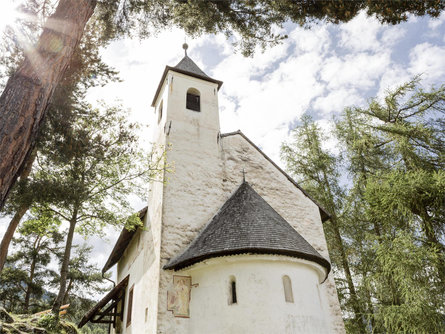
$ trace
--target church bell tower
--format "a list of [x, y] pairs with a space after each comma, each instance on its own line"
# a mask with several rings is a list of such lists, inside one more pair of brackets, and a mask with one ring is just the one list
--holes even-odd
[[191, 148], [203, 150], [208, 154], [207, 150], [213, 151], [218, 147], [214, 145], [208, 143], [216, 144], [219, 128], [218, 97], [218, 91], [222, 85], [222, 82], [209, 77], [187, 55], [188, 46], [185, 42], [183, 46], [185, 53], [184, 58], [174, 67], [166, 66], [153, 100], [152, 105], [155, 109], [158, 124], [154, 140], [161, 145], [170, 144], [175, 146], [174, 150]]

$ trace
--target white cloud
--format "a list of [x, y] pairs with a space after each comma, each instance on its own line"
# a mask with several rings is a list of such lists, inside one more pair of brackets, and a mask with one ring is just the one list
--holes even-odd
[[384, 30], [382, 34], [381, 40], [383, 44], [387, 47], [391, 48], [405, 36], [407, 32], [407, 29], [403, 28], [400, 26], [389, 26], [384, 29]]
[[[224, 79], [224, 85], [220, 95], [220, 103], [222, 111], [222, 132], [232, 131], [239, 128], [255, 141], [268, 154], [278, 162], [279, 156], [278, 151], [281, 143], [288, 134], [288, 123], [292, 122], [295, 118], [301, 116], [308, 106], [311, 99], [322, 93], [322, 87], [317, 83], [316, 74], [323, 58], [316, 52], [307, 52], [300, 55], [291, 55], [287, 52], [294, 42], [294, 38], [292, 36], [287, 42], [252, 58], [247, 58], [234, 54], [223, 60], [214, 70], [215, 77]], [[277, 60], [285, 53], [288, 57], [277, 64]]]
[[413, 75], [422, 74], [423, 83], [427, 84], [442, 80], [445, 78], [445, 46], [439, 46], [428, 43], [423, 43], [416, 45], [409, 53], [410, 61], [409, 72]]
[[381, 98], [383, 98], [388, 90], [392, 90], [404, 83], [407, 82], [413, 78], [406, 67], [399, 64], [392, 64], [383, 74], [380, 80], [378, 91], [377, 95]]
[[291, 31], [289, 35], [289, 39], [294, 43], [298, 53], [311, 52], [315, 52], [319, 54], [325, 53], [331, 46], [331, 37], [327, 25], [313, 25], [309, 29], [305, 29], [298, 27]]
[[350, 88], [343, 88], [331, 91], [325, 96], [318, 97], [313, 104], [314, 109], [321, 111], [323, 116], [329, 119], [333, 114], [337, 114], [341, 112], [346, 106], [353, 105], [358, 105], [363, 104], [364, 100], [359, 94], [356, 89]]
[[435, 30], [442, 25], [445, 21], [445, 12], [442, 12], [440, 16], [437, 18], [430, 18], [428, 22], [428, 26], [431, 30]]
[[340, 26], [341, 35], [339, 42], [341, 46], [353, 52], [369, 51], [376, 50], [380, 47], [380, 42], [378, 39], [378, 34], [384, 28], [375, 17], [368, 17], [365, 12], [362, 12], [349, 22]]
[[373, 54], [362, 52], [359, 53], [349, 54], [342, 58], [335, 56], [326, 59], [324, 66], [321, 70], [321, 79], [326, 82], [329, 89], [339, 89], [343, 87], [349, 87], [357, 89], [368, 89], [374, 86], [376, 81], [380, 75], [382, 75], [391, 62], [389, 52], [381, 52]]

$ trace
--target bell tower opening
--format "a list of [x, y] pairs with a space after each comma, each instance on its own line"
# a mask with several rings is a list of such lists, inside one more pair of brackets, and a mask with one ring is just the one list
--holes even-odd
[[187, 109], [199, 112], [201, 111], [200, 100], [200, 93], [197, 89], [193, 88], [189, 88], [187, 91], [186, 98], [186, 107]]

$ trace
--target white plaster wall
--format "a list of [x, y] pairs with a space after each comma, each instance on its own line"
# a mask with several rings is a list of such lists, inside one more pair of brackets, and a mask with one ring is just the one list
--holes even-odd
[[[264, 334], [276, 333], [285, 334], [295, 334], [328, 333], [326, 319], [319, 294], [319, 272], [325, 271], [319, 266], [305, 261], [283, 256], [251, 255], [239, 255], [235, 256], [216, 258], [196, 265], [186, 272], [192, 276], [193, 287], [191, 294], [189, 328], [189, 333], [236, 334], [243, 334], [247, 333]], [[285, 302], [284, 290], [282, 278], [285, 275], [289, 276], [292, 284], [294, 303]], [[229, 304], [230, 296], [230, 276], [236, 277], [237, 304]]]

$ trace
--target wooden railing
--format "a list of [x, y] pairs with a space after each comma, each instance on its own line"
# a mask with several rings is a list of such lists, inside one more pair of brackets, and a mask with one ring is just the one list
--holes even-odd
[[[69, 309], [70, 304], [65, 304], [67, 305], [62, 305], [59, 310], [59, 316], [62, 316], [66, 314], [67, 312], [68, 307]], [[51, 309], [48, 309], [34, 314], [34, 315], [39, 316], [50, 313], [51, 311]]]

